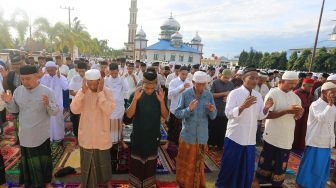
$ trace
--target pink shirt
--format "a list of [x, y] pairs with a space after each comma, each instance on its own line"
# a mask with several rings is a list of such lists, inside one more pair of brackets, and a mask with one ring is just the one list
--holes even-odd
[[103, 91], [98, 93], [91, 92], [91, 90], [88, 90], [85, 95], [80, 88], [78, 92], [72, 101], [71, 106], [71, 111], [75, 114], [81, 114], [79, 125], [78, 136], [79, 145], [86, 149], [93, 149], [106, 150], [112, 147], [111, 133], [110, 120], [110, 116], [114, 109], [115, 104], [112, 96], [112, 92], [108, 88], [104, 87]]

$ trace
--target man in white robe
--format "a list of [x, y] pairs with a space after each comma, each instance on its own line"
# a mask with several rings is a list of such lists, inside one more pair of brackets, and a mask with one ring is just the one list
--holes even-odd
[[[113, 144], [117, 144], [118, 142], [122, 141], [122, 120], [124, 115], [125, 109], [124, 92], [128, 95], [129, 91], [128, 84], [126, 80], [122, 77], [119, 76], [118, 68], [118, 64], [113, 63], [109, 65], [110, 74], [105, 79], [105, 87], [111, 89], [113, 98], [115, 103], [115, 108], [113, 112], [110, 117], [111, 123], [111, 130], [112, 142]], [[126, 146], [123, 142], [123, 146], [125, 147]]]
[[63, 90], [68, 90], [68, 82], [67, 78], [62, 75], [58, 68], [58, 67], [55, 62], [51, 61], [48, 61], [45, 66], [48, 74], [46, 74], [41, 78], [40, 83], [50, 88], [54, 93], [56, 98], [56, 102], [57, 104], [60, 108], [60, 112], [56, 116], [52, 116], [50, 120], [51, 121], [50, 136], [50, 140], [53, 141], [61, 141], [64, 139], [65, 131], [64, 125], [63, 104]]

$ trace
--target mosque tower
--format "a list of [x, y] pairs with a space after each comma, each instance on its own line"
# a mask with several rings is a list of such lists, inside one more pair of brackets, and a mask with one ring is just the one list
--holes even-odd
[[137, 0], [131, 0], [131, 6], [129, 10], [130, 12], [130, 20], [128, 26], [128, 42], [124, 44], [126, 49], [125, 51], [125, 55], [127, 58], [131, 58], [133, 57], [134, 47], [134, 40], [136, 35], [137, 27], [137, 14], [138, 10], [137, 5]]

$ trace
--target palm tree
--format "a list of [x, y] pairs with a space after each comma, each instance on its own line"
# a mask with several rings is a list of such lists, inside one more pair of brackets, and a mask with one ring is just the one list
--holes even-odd
[[29, 18], [26, 12], [21, 9], [16, 9], [13, 13], [10, 21], [11, 25], [18, 33], [18, 38], [19, 44], [21, 47], [24, 46], [24, 43], [26, 39], [25, 37], [28, 29], [29, 23]]
[[5, 20], [3, 16], [3, 13], [0, 8], [0, 11], [0, 43], [0, 49], [7, 48], [12, 48], [13, 46], [12, 36], [11, 35], [9, 31], [9, 25], [8, 21]]

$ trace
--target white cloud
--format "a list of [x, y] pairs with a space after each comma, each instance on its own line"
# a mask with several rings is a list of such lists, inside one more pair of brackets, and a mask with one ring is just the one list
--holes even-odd
[[[138, 0], [138, 25], [143, 27], [149, 40], [149, 44], [153, 44], [157, 41], [161, 23], [168, 18], [171, 11], [181, 25], [181, 32], [187, 42], [194, 36], [198, 30], [207, 48], [212, 49], [207, 43], [211, 44], [214, 41], [241, 40], [258, 39], [258, 37], [278, 37], [286, 38], [299, 35], [297, 33], [315, 32], [317, 25], [321, 2], [314, 0], [207, 0]], [[30, 14], [33, 19], [40, 16], [46, 17], [54, 23], [57, 21], [62, 21], [67, 23], [67, 11], [60, 9], [61, 5], [70, 5], [75, 9], [72, 13], [72, 17], [77, 16], [84, 23], [91, 35], [100, 39], [108, 39], [111, 46], [115, 48], [121, 48], [127, 39], [127, 25], [129, 21], [129, 12], [130, 0], [102, 0], [94, 1], [72, 0], [60, 0], [54, 1], [36, 0], [32, 1], [20, 0], [2, 0], [2, 4], [7, 6], [4, 10], [7, 16], [17, 7], [23, 8]], [[326, 0], [325, 10], [321, 27], [321, 32], [331, 31], [334, 24], [331, 20], [336, 18], [336, 12], [331, 11], [336, 7], [336, 2], [331, 0]]]

